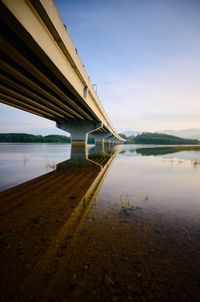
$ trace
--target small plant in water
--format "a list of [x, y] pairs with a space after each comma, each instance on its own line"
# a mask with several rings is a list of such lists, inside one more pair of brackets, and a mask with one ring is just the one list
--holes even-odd
[[45, 168], [47, 169], [56, 170], [56, 165], [55, 161], [51, 161], [47, 159], [45, 162]]
[[147, 201], [148, 201], [151, 194], [152, 193], [150, 193], [146, 195], [144, 199]]
[[134, 214], [139, 208], [140, 207], [135, 206], [133, 203], [133, 201], [130, 201], [127, 197], [127, 195], [125, 198], [123, 194], [121, 194], [120, 199], [121, 204], [121, 208], [120, 215], [125, 216], [130, 216]]
[[25, 166], [28, 160], [29, 160], [27, 156], [25, 155], [23, 156], [23, 160], [24, 166]]

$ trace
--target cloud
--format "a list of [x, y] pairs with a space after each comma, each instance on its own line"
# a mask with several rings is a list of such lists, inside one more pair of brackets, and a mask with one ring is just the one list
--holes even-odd
[[[157, 129], [164, 129], [167, 127], [178, 129], [200, 126], [200, 88], [199, 83], [200, 73], [199, 75], [200, 65], [192, 60], [186, 62], [182, 57], [179, 60], [168, 62], [159, 63], [152, 69], [140, 71], [133, 73], [129, 70], [127, 73], [119, 74], [104, 70], [101, 74], [104, 74], [104, 80], [100, 86], [99, 93], [105, 108], [110, 114], [111, 119], [114, 123], [116, 127], [131, 129], [135, 128], [146, 129], [152, 128]], [[168, 117], [168, 125], [167, 119], [162, 116]]]

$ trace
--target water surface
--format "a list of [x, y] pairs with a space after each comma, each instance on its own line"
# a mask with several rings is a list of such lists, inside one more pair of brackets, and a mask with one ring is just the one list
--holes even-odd
[[[1, 283], [0, 290], [3, 301], [113, 301], [173, 301], [200, 301], [200, 147], [153, 147], [128, 145], [102, 148], [90, 148], [86, 153], [84, 149], [72, 149], [70, 154], [68, 145], [34, 145], [34, 153], [29, 144], [26, 156], [35, 162], [29, 170], [29, 178], [32, 169], [43, 174], [40, 176], [0, 193], [1, 200], [0, 213]], [[8, 184], [12, 171], [22, 171], [23, 163], [23, 150], [15, 146], [13, 150], [11, 146], [7, 146], [8, 154], [1, 154], [2, 158], [13, 159], [13, 165], [7, 166], [1, 176], [5, 180], [3, 184]], [[44, 175], [44, 164], [47, 156], [56, 164]], [[13, 184], [21, 182], [15, 172]]]
[[70, 158], [70, 150], [71, 148], [70, 144], [31, 144], [23, 143], [25, 144], [11, 143], [0, 143], [0, 191], [2, 191], [9, 188], [29, 180], [33, 178], [51, 171], [55, 170], [57, 163], [61, 162]]

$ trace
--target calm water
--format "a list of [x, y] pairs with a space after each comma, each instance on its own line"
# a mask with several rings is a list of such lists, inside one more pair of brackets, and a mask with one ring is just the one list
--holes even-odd
[[64, 145], [50, 144], [10, 144], [4, 143], [0, 145], [0, 191], [1, 191], [19, 184], [38, 176], [49, 172], [55, 170], [56, 164], [70, 158], [70, 152], [71, 148], [69, 144]]
[[131, 202], [139, 206], [146, 207], [148, 203], [152, 206], [159, 207], [159, 210], [167, 211], [178, 210], [179, 207], [194, 219], [194, 215], [199, 220], [200, 210], [200, 151], [193, 151], [195, 150], [174, 152], [174, 149], [160, 147], [156, 148], [140, 148], [132, 146], [118, 146], [119, 152], [114, 162], [102, 187], [99, 198], [105, 199], [107, 204], [114, 203], [120, 198]]
[[[1, 205], [0, 210], [0, 239], [2, 276], [0, 280], [3, 301], [111, 301], [167, 301], [196, 302], [200, 300], [200, 147], [177, 147], [121, 145], [113, 147], [95, 148], [91, 146], [87, 152], [83, 149], [71, 149], [70, 145], [32, 144], [0, 144]], [[5, 190], [14, 186], [11, 190]]]

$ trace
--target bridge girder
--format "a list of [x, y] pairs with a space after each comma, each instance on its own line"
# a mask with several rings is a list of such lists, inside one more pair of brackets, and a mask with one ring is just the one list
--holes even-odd
[[[0, 64], [0, 69], [2, 73], [2, 79], [0, 85], [1, 91], [0, 98], [1, 102], [54, 121], [59, 125], [65, 125], [67, 129], [73, 132], [72, 137], [78, 132], [73, 130], [76, 123], [80, 133], [86, 130], [109, 133], [123, 142], [123, 140], [114, 129], [91, 83], [84, 67], [68, 33], [61, 20], [52, 0], [25, 1], [1, 0], [0, 5], [1, 28], [2, 34], [0, 44], [2, 58]], [[98, 129], [92, 128], [100, 122], [103, 126]]]

